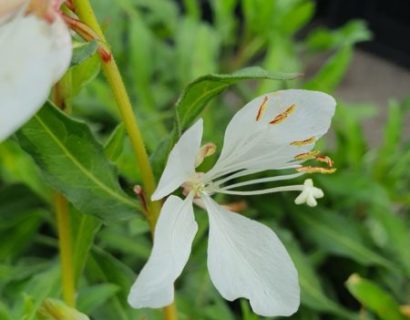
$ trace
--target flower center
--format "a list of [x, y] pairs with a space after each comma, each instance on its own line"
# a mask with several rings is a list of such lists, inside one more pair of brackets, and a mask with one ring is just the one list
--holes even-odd
[[188, 180], [182, 184], [183, 192], [184, 195], [186, 196], [191, 193], [194, 193], [194, 197], [198, 198], [199, 196], [200, 198], [200, 193], [204, 191], [206, 186], [203, 180], [204, 173], [202, 172], [195, 172], [195, 174]]

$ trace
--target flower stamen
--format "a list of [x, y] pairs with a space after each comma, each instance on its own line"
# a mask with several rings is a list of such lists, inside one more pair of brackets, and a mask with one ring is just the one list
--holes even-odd
[[278, 124], [282, 122], [288, 118], [288, 116], [294, 112], [296, 107], [296, 104], [292, 104], [283, 112], [278, 115], [272, 120], [268, 123], [273, 125]]
[[302, 146], [314, 143], [316, 141], [316, 137], [312, 136], [313, 137], [310, 137], [304, 140], [296, 141], [291, 142], [290, 145], [297, 146]]
[[197, 155], [195, 162], [195, 168], [197, 168], [203, 162], [205, 158], [215, 154], [216, 150], [216, 145], [213, 143], [207, 143], [201, 147]]
[[320, 162], [326, 163], [329, 167], [333, 167], [334, 163], [332, 159], [328, 156], [321, 155], [314, 158], [316, 159], [316, 160]]
[[336, 168], [327, 168], [311, 166], [301, 166], [303, 167], [296, 168], [296, 170], [297, 172], [312, 173], [331, 174], [335, 172], [336, 170]]
[[312, 151], [304, 153], [299, 154], [294, 157], [297, 160], [308, 160], [315, 159], [318, 155], [319, 157], [320, 151], [316, 150], [312, 150]]
[[263, 100], [260, 106], [259, 106], [256, 118], [256, 121], [258, 121], [262, 119], [265, 113], [267, 107], [268, 97], [269, 96], [264, 96]]

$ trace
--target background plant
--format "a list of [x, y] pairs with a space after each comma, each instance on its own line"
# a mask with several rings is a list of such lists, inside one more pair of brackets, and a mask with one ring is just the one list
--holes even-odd
[[[139, 319], [145, 315], [150, 319], [160, 319], [163, 315], [157, 311], [130, 309], [125, 299], [137, 272], [146, 260], [151, 248], [149, 229], [132, 189], [141, 179], [131, 145], [106, 82], [101, 73], [95, 43], [87, 44], [77, 37], [75, 54], [69, 75], [71, 86], [67, 99], [72, 107], [71, 115], [67, 116], [48, 104], [13, 138], [0, 145], [0, 230], [0, 319], [36, 319], [46, 297], [61, 298], [60, 276], [52, 191], [57, 188], [69, 199], [72, 230], [73, 262], [78, 293], [76, 308], [94, 319]], [[172, 142], [200, 112], [205, 119], [205, 140], [215, 142], [220, 146], [225, 126], [232, 114], [247, 101], [261, 93], [289, 87], [302, 87], [332, 93], [343, 78], [353, 54], [353, 45], [371, 38], [363, 21], [353, 21], [338, 29], [314, 28], [301, 38], [300, 32], [311, 20], [315, 10], [314, 1], [262, 1], [238, 0], [210, 1], [205, 11], [198, 1], [185, 0], [182, 4], [164, 0], [99, 0], [93, 4], [121, 70], [158, 179]], [[349, 105], [340, 100], [333, 127], [336, 136], [326, 145], [339, 170], [335, 175], [319, 177], [320, 186], [326, 191], [326, 197], [315, 210], [293, 206], [293, 199], [285, 195], [260, 196], [247, 201], [243, 214], [256, 218], [274, 229], [285, 243], [299, 271], [302, 290], [302, 307], [293, 319], [405, 319], [410, 299], [410, 280], [409, 188], [410, 140], [405, 139], [403, 119], [409, 108], [409, 102], [391, 100], [383, 130], [383, 139], [377, 148], [370, 149], [360, 126], [364, 120], [375, 115], [377, 109], [370, 105]], [[197, 216], [200, 228], [188, 267], [177, 284], [177, 302], [180, 319], [256, 319], [245, 300], [229, 304], [218, 295], [208, 279], [205, 262], [207, 222], [200, 212]], [[303, 73], [308, 62], [319, 54], [325, 54], [328, 61], [314, 74], [290, 80], [286, 75], [271, 72]], [[231, 74], [249, 65], [259, 65], [271, 73], [255, 68]], [[226, 197], [221, 201], [237, 203], [243, 199]], [[195, 98], [214, 89], [216, 94], [206, 94], [197, 104]]]

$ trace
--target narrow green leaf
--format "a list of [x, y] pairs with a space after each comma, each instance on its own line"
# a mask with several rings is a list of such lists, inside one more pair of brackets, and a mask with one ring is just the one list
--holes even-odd
[[126, 131], [124, 126], [121, 122], [114, 130], [106, 142], [104, 146], [104, 151], [108, 158], [109, 159], [113, 162], [115, 162], [120, 156], [123, 150], [124, 146], [124, 140], [126, 136]]
[[24, 304], [22, 303], [20, 298], [16, 303], [16, 307], [13, 312], [14, 316], [13, 319], [17, 319], [32, 320], [36, 319], [36, 314], [38, 309], [41, 305], [43, 301], [46, 297], [55, 293], [58, 287], [60, 277], [59, 268], [56, 264], [48, 270], [33, 277], [26, 285], [23, 289], [21, 295], [25, 298]]
[[47, 103], [34, 118], [23, 127], [18, 134], [21, 145], [30, 154], [41, 169], [49, 184], [66, 196], [69, 201], [82, 213], [94, 215], [107, 222], [131, 217], [136, 215], [139, 208], [138, 203], [130, 198], [121, 190], [113, 169], [104, 154], [102, 146], [96, 141], [87, 125], [66, 115], [51, 105]]
[[321, 212], [316, 210], [313, 212], [306, 211], [302, 212], [294, 210], [294, 214], [298, 222], [299, 226], [305, 234], [309, 236], [319, 247], [328, 252], [338, 255], [348, 257], [363, 265], [377, 265], [385, 267], [392, 271], [396, 272], [397, 268], [387, 259], [380, 255], [367, 245], [359, 225], [343, 216], [335, 214], [331, 212]]
[[316, 273], [307, 256], [302, 251], [294, 237], [288, 232], [275, 228], [281, 239], [284, 243], [298, 271], [299, 277], [299, 281], [301, 288], [301, 303], [315, 310], [333, 314], [344, 319], [355, 319], [354, 315], [345, 309], [336, 302], [330, 299], [323, 290], [319, 280], [320, 278]]
[[100, 220], [94, 216], [86, 215], [79, 213], [74, 210], [71, 210], [72, 220], [74, 229], [73, 236], [73, 263], [74, 267], [75, 283], [79, 282], [81, 276], [96, 235], [102, 224]]
[[400, 311], [400, 306], [394, 299], [391, 295], [381, 288], [376, 284], [369, 280], [362, 278], [358, 274], [354, 274], [349, 277], [346, 283], [347, 288], [355, 298], [359, 300], [364, 307], [374, 312], [379, 316], [381, 320], [405, 320], [406, 318]]
[[107, 283], [102, 283], [104, 284], [99, 284], [91, 287], [87, 287], [80, 290], [77, 301], [78, 301], [78, 310], [79, 310], [87, 314], [91, 314], [94, 310], [103, 304], [114, 295], [118, 292], [119, 288], [118, 286], [113, 284]]
[[79, 93], [82, 88], [88, 84], [97, 77], [100, 71], [101, 64], [99, 56], [96, 53], [85, 60], [80, 64], [76, 65], [70, 69], [71, 81], [71, 89], [70, 96], [75, 96]]
[[328, 60], [315, 76], [309, 81], [305, 85], [305, 89], [318, 90], [328, 92], [332, 92], [344, 77], [353, 55], [353, 49], [351, 45], [346, 45], [340, 49], [331, 57]]
[[78, 44], [74, 46], [71, 61], [71, 66], [74, 66], [80, 64], [85, 60], [92, 56], [96, 51], [98, 47], [98, 45], [96, 41], [90, 41], [92, 42], [82, 43]]
[[190, 126], [203, 110], [211, 99], [223, 92], [226, 89], [232, 85], [242, 80], [259, 79], [282, 80], [287, 80], [296, 78], [299, 74], [271, 73], [259, 67], [250, 67], [248, 68], [242, 69], [231, 74], [212, 74], [203, 76], [196, 79], [187, 86], [178, 100], [175, 105], [176, 111], [176, 125], [178, 134], [181, 134], [183, 130]]
[[42, 208], [45, 206], [45, 203], [33, 193], [30, 189], [23, 185], [17, 184], [19, 185], [10, 185], [0, 189], [0, 220], [1, 218], [0, 230], [4, 230], [12, 227], [18, 224], [27, 218], [32, 214], [34, 210]]

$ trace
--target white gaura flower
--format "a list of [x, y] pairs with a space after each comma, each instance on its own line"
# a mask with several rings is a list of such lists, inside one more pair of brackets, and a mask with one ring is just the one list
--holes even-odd
[[[161, 212], [155, 231], [153, 248], [149, 259], [131, 289], [128, 299], [130, 305], [136, 308], [147, 307], [158, 308], [170, 304], [174, 298], [174, 282], [181, 273], [189, 257], [193, 240], [197, 230], [193, 212], [193, 202], [203, 206], [209, 215], [208, 268], [212, 282], [223, 297], [230, 301], [242, 297], [249, 299], [254, 312], [263, 316], [285, 316], [293, 314], [298, 308], [300, 301], [300, 291], [297, 272], [284, 246], [272, 230], [260, 223], [225, 209], [210, 197], [217, 193], [237, 195], [253, 195], [285, 191], [298, 191], [302, 193], [295, 199], [297, 204], [306, 203], [311, 206], [316, 205], [316, 198], [323, 197], [323, 191], [314, 187], [310, 178], [304, 184], [246, 191], [237, 189], [261, 183], [286, 180], [300, 176], [307, 172], [331, 173], [334, 169], [321, 167], [301, 166], [302, 161], [315, 159], [332, 166], [331, 160], [311, 150], [317, 140], [328, 131], [335, 108], [335, 100], [330, 96], [320, 92], [301, 90], [284, 90], [262, 96], [251, 101], [234, 116], [226, 129], [222, 151], [214, 167], [206, 173], [196, 172], [196, 168], [209, 150], [214, 151], [208, 144], [201, 148], [203, 124], [201, 119], [183, 134], [170, 153], [167, 164], [152, 199], [157, 200], [167, 196], [181, 186], [186, 196], [184, 200], [172, 195], [167, 198]], [[297, 172], [232, 183], [233, 179], [264, 171], [284, 169], [296, 170]]]
[[56, 8], [60, 1], [42, 0], [29, 1], [19, 0], [1, 0], [0, 7], [0, 141], [3, 141], [33, 116], [47, 99], [51, 88], [62, 76], [68, 67], [71, 59], [72, 45], [69, 31]]

